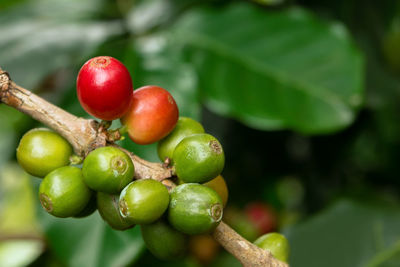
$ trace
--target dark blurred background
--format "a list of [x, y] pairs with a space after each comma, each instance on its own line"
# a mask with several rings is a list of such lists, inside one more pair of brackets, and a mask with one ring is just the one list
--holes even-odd
[[[295, 267], [400, 266], [400, 176], [400, 1], [319, 1], [257, 0], [251, 1], [186, 0], [0, 0], [0, 67], [9, 72], [15, 82], [78, 116], [89, 117], [80, 106], [75, 91], [76, 76], [83, 63], [91, 57], [101, 55], [115, 56], [129, 68], [136, 88], [151, 83], [170, 90], [178, 103], [181, 114], [201, 121], [208, 132], [216, 136], [225, 147], [226, 165], [223, 174], [230, 191], [225, 221], [249, 240], [269, 231], [280, 231], [288, 237], [291, 245], [290, 264]], [[16, 164], [15, 150], [22, 135], [31, 128], [39, 126], [36, 121], [0, 103], [0, 266], [205, 266], [232, 267], [241, 265], [208, 237], [198, 237], [191, 240], [190, 252], [185, 259], [170, 263], [158, 261], [144, 247], [138, 226], [123, 233], [114, 231], [105, 224], [97, 213], [83, 219], [58, 219], [44, 213], [37, 198], [38, 178], [30, 177]], [[138, 146], [127, 139], [119, 143], [148, 160], [157, 161], [156, 145]], [[264, 224], [259, 225], [254, 218], [254, 213], [261, 214]]]

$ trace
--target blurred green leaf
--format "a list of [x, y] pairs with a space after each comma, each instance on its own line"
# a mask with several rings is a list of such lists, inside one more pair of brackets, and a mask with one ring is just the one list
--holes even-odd
[[148, 0], [144, 1], [140, 1], [135, 7], [131, 9], [126, 18], [127, 26], [132, 33], [137, 34], [141, 34], [146, 32], [165, 23], [170, 19], [174, 12], [173, 7], [171, 1], [159, 0]]
[[[386, 206], [362, 204], [347, 200], [341, 200], [325, 211], [304, 223], [289, 229], [288, 236], [290, 243], [292, 249], [290, 259], [291, 266], [323, 267], [349, 267], [366, 266], [370, 267], [385, 266], [400, 266], [400, 229], [398, 226], [400, 223], [400, 208], [390, 208]], [[385, 263], [393, 262], [395, 259], [397, 265], [388, 265]]]
[[19, 4], [22, 2], [26, 1], [28, 0], [2, 0], [0, 4], [0, 11], [10, 7], [14, 5]]
[[30, 176], [23, 171], [18, 165], [10, 164], [6, 164], [0, 171], [0, 266], [14, 267], [15, 266], [25, 266], [37, 258], [44, 251], [44, 241], [40, 232], [35, 211], [35, 200], [30, 181]]
[[48, 241], [50, 246], [61, 262], [70, 267], [79, 267], [83, 266], [88, 267], [121, 267], [126, 266], [135, 260], [141, 253], [144, 247], [139, 228], [137, 226], [132, 229], [125, 231], [116, 231], [109, 227], [101, 218], [97, 212], [89, 217], [78, 219], [69, 218], [65, 219], [55, 218], [41, 210], [42, 224], [45, 228]]
[[187, 49], [190, 61], [197, 65], [201, 92], [208, 107], [221, 114], [232, 116], [255, 128], [267, 130], [276, 129], [290, 129], [310, 134], [331, 132], [345, 127], [353, 122], [356, 110], [360, 107], [363, 99], [363, 59], [361, 54], [351, 41], [346, 29], [340, 23], [325, 23], [304, 10], [296, 8], [272, 12], [265, 11], [247, 4], [236, 4], [223, 9], [212, 9], [192, 10], [176, 23], [174, 38], [187, 45]]
[[15, 240], [3, 242], [2, 240], [0, 243], [0, 266], [15, 267], [19, 267], [28, 266], [32, 262], [42, 253], [44, 246], [43, 242], [39, 240], [32, 240], [26, 239], [28, 240]]
[[26, 129], [32, 121], [28, 116], [14, 109], [3, 104], [0, 104], [0, 120], [1, 124], [0, 135], [0, 151], [3, 153], [0, 153], [0, 167], [7, 162], [15, 152], [15, 149], [18, 141], [16, 137], [20, 134], [21, 131]]
[[46, 20], [52, 20], [70, 22], [74, 20], [90, 19], [98, 15], [102, 8], [106, 0], [19, 0], [19, 4], [15, 5], [17, 1], [13, 0], [15, 4], [10, 8], [6, 12], [2, 12], [0, 18], [0, 23], [3, 24], [7, 23], [10, 24], [18, 21], [27, 19], [28, 20], [33, 19], [45, 21]]
[[41, 0], [24, 3], [1, 13], [0, 18], [0, 31], [4, 37], [0, 39], [0, 61], [1, 67], [9, 72], [17, 83], [28, 88], [33, 88], [47, 75], [60, 68], [64, 68], [75, 64], [92, 53], [94, 49], [111, 36], [121, 34], [122, 28], [120, 21], [95, 21], [91, 20], [102, 5], [103, 0], [88, 0], [82, 1], [74, 0], [70, 1], [62, 0], [53, 1], [49, 0]]

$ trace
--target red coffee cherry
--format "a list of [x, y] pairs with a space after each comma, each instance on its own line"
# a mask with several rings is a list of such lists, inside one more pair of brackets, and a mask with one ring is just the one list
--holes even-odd
[[245, 208], [245, 213], [250, 221], [252, 222], [259, 232], [259, 234], [264, 234], [275, 230], [277, 226], [277, 215], [273, 208], [267, 204], [260, 202], [253, 202], [248, 204]]
[[133, 88], [131, 77], [126, 67], [119, 61], [113, 57], [101, 56], [88, 60], [82, 67], [79, 72], [77, 79], [77, 92], [79, 101], [86, 112], [97, 118], [108, 121], [120, 118], [127, 112], [132, 98]]
[[154, 86], [144, 86], [134, 91], [132, 103], [126, 115], [121, 120], [123, 125], [127, 126], [130, 138], [137, 144], [150, 144], [158, 141], [170, 133], [174, 128], [177, 122], [179, 115], [177, 104], [171, 94], [166, 90], [160, 87]]

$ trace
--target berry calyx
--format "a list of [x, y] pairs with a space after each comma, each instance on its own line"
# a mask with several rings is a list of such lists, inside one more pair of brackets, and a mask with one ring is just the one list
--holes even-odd
[[277, 233], [268, 233], [258, 238], [254, 243], [254, 244], [263, 249], [270, 251], [273, 256], [277, 259], [284, 262], [288, 262], [289, 252], [290, 248], [289, 243], [285, 236], [281, 234]]
[[113, 194], [117, 194], [128, 184], [133, 180], [134, 174], [134, 166], [130, 157], [124, 152], [116, 147], [106, 146], [97, 149], [89, 153], [83, 163], [82, 171], [85, 183], [92, 189], [98, 191]]
[[145, 86], [133, 91], [132, 103], [128, 111], [121, 121], [128, 129], [129, 138], [138, 144], [150, 144], [158, 141], [170, 133], [174, 128], [178, 120], [179, 114], [178, 108], [174, 99], [168, 91], [158, 86]]
[[85, 208], [89, 201], [92, 193], [83, 181], [81, 170], [79, 168], [71, 166], [66, 166], [57, 169], [49, 173], [43, 180], [40, 185], [39, 192], [39, 197], [42, 207], [49, 213], [57, 217], [69, 217], [77, 215]]
[[158, 220], [168, 207], [169, 201], [169, 193], [165, 186], [160, 182], [150, 179], [145, 179], [143, 180], [136, 180], [125, 187], [121, 193], [119, 201], [119, 206], [122, 217], [131, 222], [137, 224], [148, 224]]
[[42, 178], [52, 171], [56, 169], [69, 164], [69, 159], [73, 152], [71, 145], [62, 137], [58, 134], [48, 129], [42, 128], [36, 128], [38, 129], [33, 129], [27, 132], [22, 138], [17, 149], [17, 159], [19, 163], [25, 171], [34, 176]]
[[133, 88], [131, 77], [126, 67], [119, 61], [113, 57], [103, 56], [90, 59], [83, 65], [78, 74], [76, 86], [79, 101], [84, 109], [91, 115], [100, 119], [110, 121], [122, 117], [128, 110], [132, 98]]
[[224, 153], [221, 145], [216, 138], [208, 134], [196, 134], [184, 138], [177, 146], [174, 151], [173, 156], [177, 175], [183, 182], [196, 183], [202, 183], [207, 182], [218, 176], [222, 172], [225, 161]]
[[217, 193], [213, 190], [203, 185], [192, 183], [179, 185], [171, 191], [171, 199], [168, 212], [168, 217], [169, 221], [173, 227], [182, 232], [188, 234], [200, 234], [209, 233], [216, 228], [222, 219], [223, 211], [222, 201]]
[[204, 133], [204, 129], [202, 125], [198, 122], [190, 118], [186, 117], [179, 117], [178, 121], [175, 127], [171, 133], [163, 139], [159, 141], [157, 148], [158, 156], [163, 163], [165, 159], [168, 158], [173, 162], [173, 153], [176, 147], [182, 139], [190, 135], [195, 134]]

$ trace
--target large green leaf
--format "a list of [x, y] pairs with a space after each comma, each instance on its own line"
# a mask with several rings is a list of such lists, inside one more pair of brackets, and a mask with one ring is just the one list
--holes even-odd
[[346, 200], [342, 200], [337, 203], [324, 212], [304, 223], [294, 227], [289, 231], [288, 236], [292, 250], [291, 251], [290, 262], [292, 267], [318, 267], [322, 266], [327, 267], [365, 267], [400, 266], [400, 216], [400, 208], [389, 208], [385, 206], [371, 206]]
[[198, 68], [201, 92], [207, 105], [216, 112], [234, 117], [253, 127], [266, 130], [279, 129], [291, 129], [310, 134], [325, 133], [340, 129], [350, 124], [354, 119], [356, 110], [360, 107], [363, 99], [363, 59], [358, 49], [353, 45], [345, 28], [340, 23], [325, 23], [304, 10], [296, 7], [282, 11], [267, 11], [248, 4], [236, 4], [223, 9], [202, 9], [189, 12], [176, 23], [173, 38], [186, 45], [189, 58]]
[[20, 84], [28, 88], [33, 88], [47, 75], [58, 69], [68, 67], [77, 63], [92, 53], [94, 49], [111, 36], [122, 33], [122, 27], [119, 21], [96, 21], [90, 20], [102, 5], [103, 0], [68, 1], [64, 0], [42, 0], [38, 1], [29, 1], [11, 8], [5, 12], [0, 13], [0, 28], [3, 38], [0, 38], [0, 66], [11, 74], [13, 79]]

